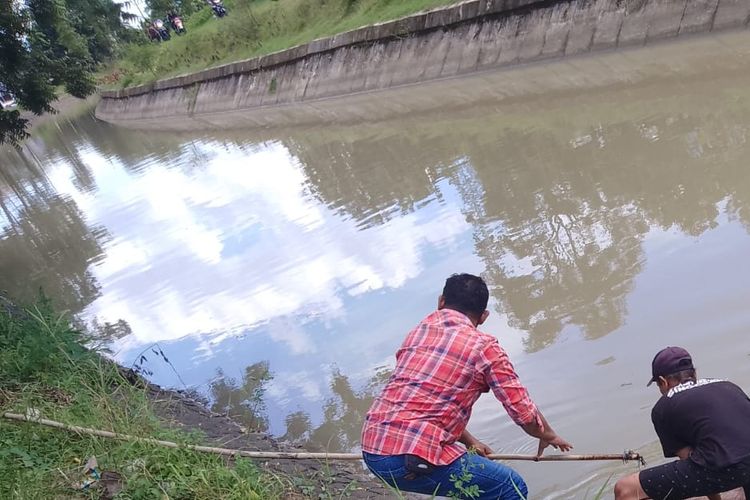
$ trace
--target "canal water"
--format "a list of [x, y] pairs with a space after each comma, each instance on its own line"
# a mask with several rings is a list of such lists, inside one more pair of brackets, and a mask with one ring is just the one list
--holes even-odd
[[[515, 81], [579, 72], [588, 65], [615, 65], [668, 49], [672, 63], [653, 67], [630, 85], [597, 85], [593, 81], [565, 90], [486, 100], [459, 109], [441, 110], [437, 93], [435, 111], [386, 121], [288, 130], [170, 133], [132, 131], [103, 124], [88, 114], [40, 130], [22, 150], [0, 152], [0, 288], [27, 301], [41, 289], [101, 337], [119, 362], [139, 369], [156, 383], [197, 391], [218, 411], [315, 451], [356, 450], [364, 413], [394, 364], [394, 353], [408, 330], [433, 309], [445, 278], [456, 271], [482, 274], [491, 289], [490, 318], [482, 329], [498, 337], [546, 417], [579, 453], [616, 453], [637, 448], [653, 464], [662, 460], [649, 417], [658, 393], [646, 385], [654, 352], [672, 343], [689, 348], [702, 375], [730, 378], [750, 391], [750, 86], [750, 35], [712, 38], [507, 71]], [[520, 463], [535, 498], [582, 498], [637, 467], [631, 463]], [[536, 443], [516, 428], [490, 394], [478, 401], [469, 428], [498, 452], [533, 453]], [[711, 63], [697, 67], [690, 58], [699, 51], [711, 52]], [[482, 78], [451, 83], [469, 94]]]

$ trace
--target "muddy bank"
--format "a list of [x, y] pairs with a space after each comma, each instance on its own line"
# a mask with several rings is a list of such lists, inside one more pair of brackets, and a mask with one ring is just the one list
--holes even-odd
[[[226, 415], [213, 412], [207, 409], [206, 402], [195, 396], [184, 392], [163, 389], [153, 384], [147, 383], [147, 392], [155, 413], [168, 426], [186, 431], [198, 431], [206, 436], [206, 444], [232, 449], [254, 451], [305, 451], [278, 441], [266, 434], [250, 431]], [[306, 459], [304, 460], [264, 460], [259, 462], [262, 467], [270, 472], [290, 476], [300, 498], [328, 498], [328, 493], [334, 498], [370, 499], [375, 498], [389, 498], [393, 495], [378, 481], [366, 472], [361, 462], [325, 462], [318, 460]]]
[[471, 0], [453, 6], [351, 31], [265, 56], [118, 91], [104, 91], [96, 112], [97, 118], [125, 126], [167, 129], [219, 127], [262, 127], [350, 120], [364, 117], [381, 118], [385, 115], [394, 116], [402, 112], [400, 104], [382, 95], [374, 116], [339, 104], [339, 98], [473, 74], [520, 64], [650, 44], [695, 33], [707, 33], [744, 28], [750, 16], [750, 3], [737, 0]]

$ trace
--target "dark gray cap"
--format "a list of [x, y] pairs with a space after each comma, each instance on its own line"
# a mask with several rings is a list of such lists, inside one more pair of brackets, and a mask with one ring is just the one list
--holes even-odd
[[652, 377], [646, 386], [650, 385], [661, 377], [667, 376], [684, 370], [693, 369], [692, 359], [688, 351], [683, 348], [674, 346], [670, 346], [663, 349], [657, 353], [652, 362]]

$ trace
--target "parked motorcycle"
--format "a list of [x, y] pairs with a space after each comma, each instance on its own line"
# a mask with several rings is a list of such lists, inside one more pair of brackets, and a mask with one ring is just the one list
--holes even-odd
[[164, 23], [161, 19], [156, 19], [153, 23], [153, 25], [159, 35], [160, 39], [163, 41], [167, 41], [171, 38], [168, 27]]
[[222, 0], [209, 0], [209, 3], [215, 15], [220, 18], [226, 16], [228, 13], [226, 7], [223, 5]]
[[15, 98], [10, 92], [6, 90], [0, 85], [0, 109], [13, 109], [17, 103]]
[[146, 29], [148, 37], [150, 41], [160, 42], [161, 41], [161, 37], [158, 30], [157, 30], [155, 26], [152, 23], [148, 25]]
[[173, 30], [177, 35], [181, 35], [187, 33], [182, 19], [179, 15], [169, 14], [169, 22]]

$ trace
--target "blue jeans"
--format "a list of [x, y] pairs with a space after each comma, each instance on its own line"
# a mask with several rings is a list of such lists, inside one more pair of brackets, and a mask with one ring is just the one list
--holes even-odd
[[[464, 454], [449, 465], [441, 466], [434, 466], [431, 472], [412, 478], [406, 478], [408, 472], [405, 467], [405, 455], [376, 455], [363, 452], [363, 458], [370, 471], [387, 484], [403, 492], [412, 492], [438, 496], [449, 496], [477, 500], [523, 500], [529, 497], [526, 484], [519, 474], [509, 467], [474, 454]], [[471, 494], [472, 489], [475, 494]]]

